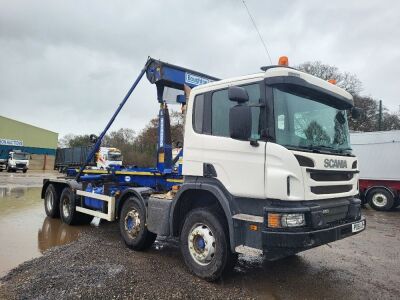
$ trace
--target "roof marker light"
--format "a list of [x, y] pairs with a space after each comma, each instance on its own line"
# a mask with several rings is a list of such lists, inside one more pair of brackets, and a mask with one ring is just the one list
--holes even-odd
[[288, 66], [288, 57], [286, 56], [282, 56], [280, 57], [279, 58], [278, 65], [283, 66]]
[[332, 84], [336, 85], [337, 82], [336, 79], [329, 79], [328, 82]]

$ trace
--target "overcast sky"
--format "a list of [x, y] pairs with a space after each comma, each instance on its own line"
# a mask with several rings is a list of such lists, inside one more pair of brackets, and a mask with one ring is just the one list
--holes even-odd
[[[105, 125], [149, 56], [222, 78], [257, 72], [260, 66], [269, 64], [265, 52], [253, 27], [241, 0], [221, 1], [58, 1], [10, 1], [0, 0], [0, 115], [15, 119], [64, 134], [98, 133]], [[273, 62], [276, 63], [280, 55], [287, 55], [291, 65], [317, 60], [337, 66], [341, 70], [356, 74], [363, 83], [363, 94], [383, 100], [385, 106], [394, 111], [399, 110], [400, 50], [400, 1], [271, 1], [246, 0], [247, 4], [268, 46]], [[112, 128], [128, 127], [139, 131], [158, 111], [155, 87], [145, 79], [140, 84], [128, 103], [117, 119]]]

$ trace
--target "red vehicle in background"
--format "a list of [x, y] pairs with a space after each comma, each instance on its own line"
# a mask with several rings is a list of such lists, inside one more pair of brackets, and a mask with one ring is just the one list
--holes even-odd
[[374, 209], [383, 211], [393, 209], [400, 205], [400, 129], [393, 131], [386, 131], [355, 133], [351, 133], [351, 144], [353, 149], [353, 153], [358, 157], [358, 161], [360, 173], [359, 185], [360, 195], [363, 202], [368, 204]]

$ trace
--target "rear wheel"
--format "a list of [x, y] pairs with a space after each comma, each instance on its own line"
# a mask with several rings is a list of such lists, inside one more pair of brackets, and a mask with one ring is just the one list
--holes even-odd
[[89, 215], [81, 213], [77, 211], [76, 212], [75, 195], [71, 188], [67, 187], [63, 189], [61, 194], [59, 207], [60, 211], [60, 216], [63, 222], [69, 225], [84, 224], [88, 224], [92, 221], [93, 217]]
[[392, 209], [395, 209], [400, 206], [400, 198], [398, 198], [394, 200], [394, 205], [393, 203]]
[[44, 199], [44, 203], [45, 211], [47, 216], [53, 218], [58, 218], [60, 214], [59, 206], [60, 198], [58, 193], [56, 189], [53, 184], [49, 184], [46, 190]]
[[387, 211], [391, 209], [393, 207], [394, 203], [394, 198], [392, 194], [387, 190], [383, 188], [377, 188], [372, 190], [368, 193], [367, 198], [369, 205], [376, 210], [381, 211]]
[[221, 219], [208, 209], [198, 208], [189, 212], [185, 220], [180, 237], [181, 241], [181, 249], [184, 260], [190, 271], [199, 277], [209, 281], [215, 281], [222, 275], [224, 271], [234, 266], [237, 259], [237, 254], [233, 254], [230, 249], [229, 243], [227, 226], [219, 221]]
[[136, 250], [144, 250], [148, 248], [152, 245], [156, 238], [156, 234], [149, 231], [146, 226], [146, 214], [145, 209], [140, 201], [135, 197], [129, 197], [125, 202], [122, 208], [119, 220], [120, 232], [123, 239], [126, 245], [130, 248]]

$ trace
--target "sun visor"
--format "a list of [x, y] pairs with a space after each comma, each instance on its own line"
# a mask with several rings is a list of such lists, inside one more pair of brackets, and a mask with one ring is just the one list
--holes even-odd
[[311, 83], [302, 78], [295, 76], [277, 76], [275, 77], [269, 77], [265, 79], [265, 84], [277, 88], [285, 92], [291, 93], [302, 97], [312, 99], [312, 100], [319, 99], [321, 103], [333, 106], [339, 109], [349, 109], [355, 105], [352, 99], [345, 97], [330, 90], [317, 85]]

